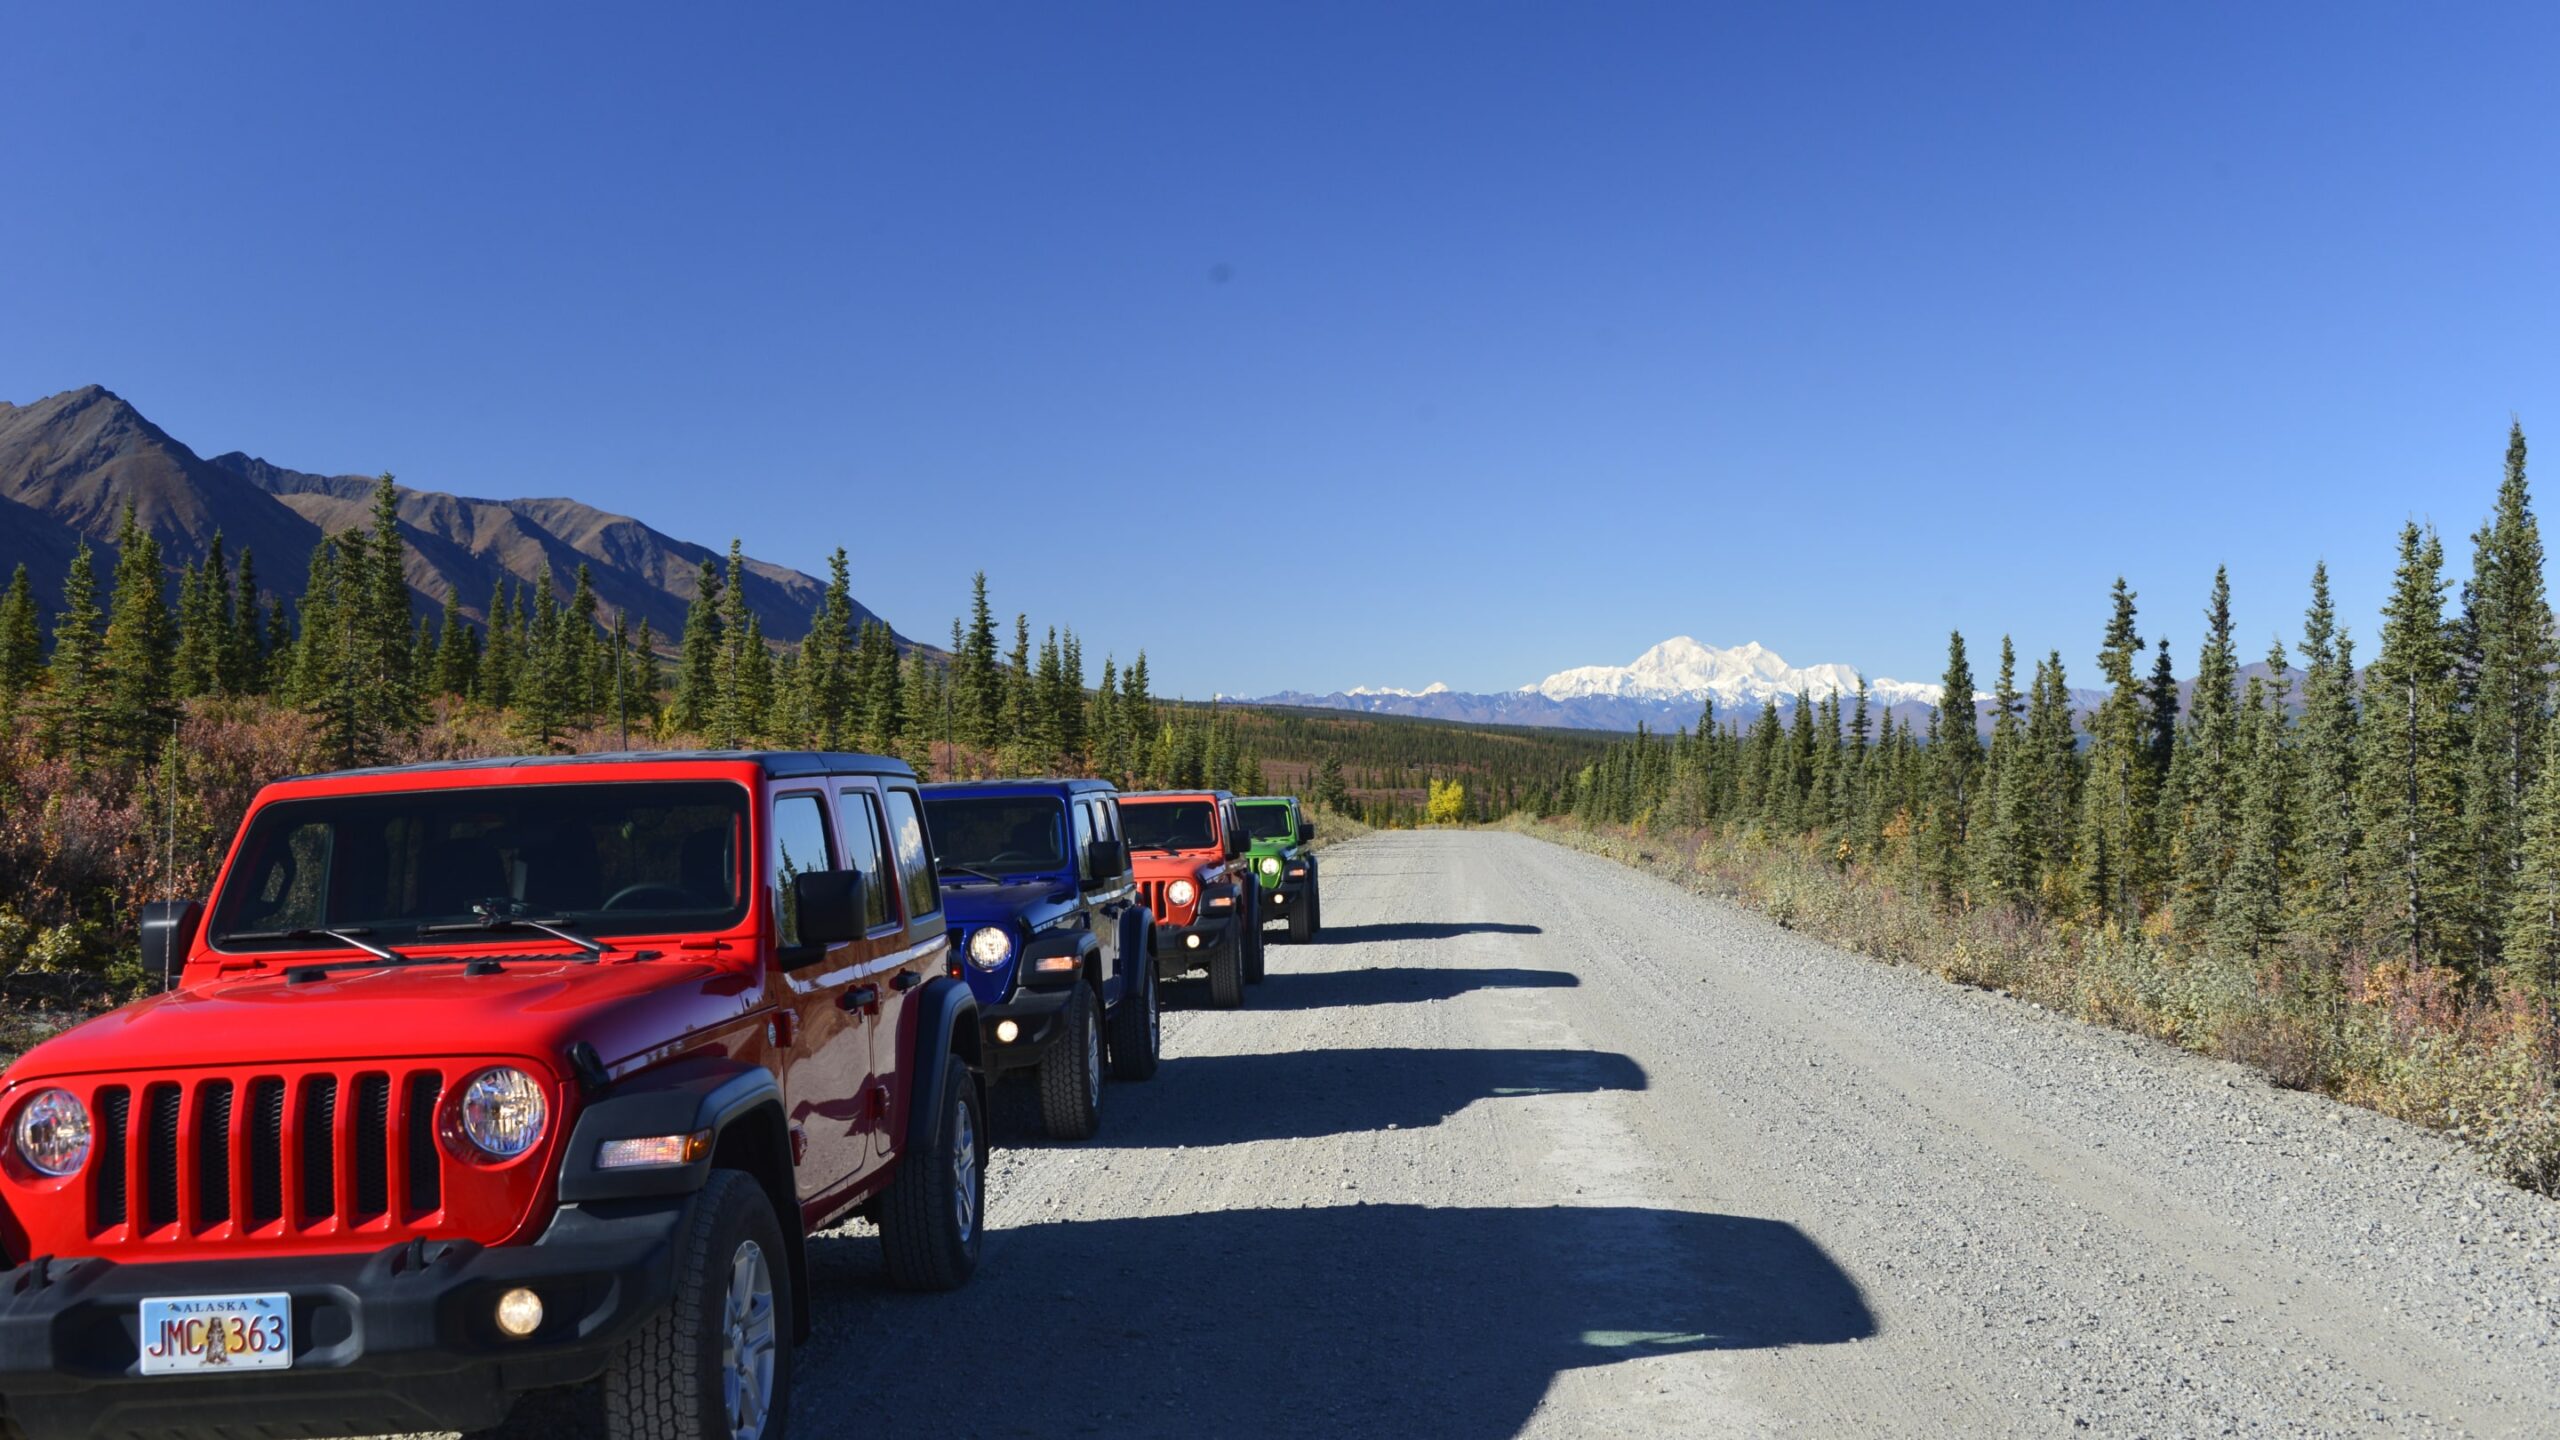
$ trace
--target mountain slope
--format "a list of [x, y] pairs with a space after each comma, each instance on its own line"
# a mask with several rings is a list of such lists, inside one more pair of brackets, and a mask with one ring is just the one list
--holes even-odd
[[[100, 552], [101, 571], [112, 563], [112, 540], [127, 502], [173, 568], [200, 559], [217, 528], [234, 560], [244, 547], [254, 551], [263, 588], [288, 597], [300, 594], [312, 549], [328, 534], [369, 526], [374, 477], [304, 473], [235, 451], [205, 460], [103, 387], [91, 386], [21, 406], [0, 402], [0, 577], [18, 562], [28, 563], [45, 610], [54, 608], [69, 557], [82, 538]], [[440, 608], [447, 593], [456, 593], [465, 614], [480, 621], [495, 584], [533, 584], [547, 571], [564, 597], [573, 589], [579, 564], [590, 566], [603, 612], [643, 620], [670, 643], [679, 632], [703, 562], [726, 556], [658, 531], [635, 519], [564, 498], [493, 500], [401, 487], [398, 514], [409, 551], [408, 578], [419, 610]], [[817, 578], [784, 566], [749, 559], [745, 594], [769, 638], [787, 643], [803, 636], [824, 588]], [[880, 618], [857, 603], [857, 619]]]

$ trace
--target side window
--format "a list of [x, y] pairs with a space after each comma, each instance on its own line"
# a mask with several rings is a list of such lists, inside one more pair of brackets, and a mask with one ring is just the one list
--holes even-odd
[[1073, 855], [1078, 877], [1090, 878], [1091, 867], [1089, 861], [1091, 842], [1097, 837], [1091, 802], [1079, 801], [1072, 805], [1073, 823]]
[[774, 803], [772, 829], [774, 896], [778, 943], [786, 947], [800, 945], [794, 877], [832, 867], [824, 807], [818, 794], [803, 792], [781, 796]]
[[891, 893], [893, 881], [883, 864], [884, 846], [878, 802], [868, 790], [850, 789], [842, 794], [840, 804], [840, 827], [845, 853], [845, 868], [856, 870], [862, 875], [866, 930], [875, 930], [896, 920]]
[[1094, 803], [1096, 814], [1096, 837], [1107, 840], [1122, 839], [1116, 799], [1098, 798]]
[[893, 787], [885, 790], [892, 849], [902, 876], [906, 915], [909, 925], [939, 912], [938, 888], [917, 793], [912, 789]]

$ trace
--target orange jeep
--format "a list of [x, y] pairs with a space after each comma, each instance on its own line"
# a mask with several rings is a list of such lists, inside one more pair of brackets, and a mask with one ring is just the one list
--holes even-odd
[[1121, 795], [1122, 824], [1141, 897], [1156, 919], [1156, 953], [1160, 980], [1207, 970], [1213, 1008], [1232, 1009], [1242, 1005], [1244, 985], [1264, 979], [1264, 949], [1259, 889], [1250, 873], [1245, 834], [1231, 792], [1193, 789]]

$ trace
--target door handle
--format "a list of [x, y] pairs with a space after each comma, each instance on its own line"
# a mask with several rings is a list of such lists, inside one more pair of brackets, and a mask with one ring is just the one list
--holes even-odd
[[846, 991], [839, 1000], [839, 1008], [846, 1011], [866, 1010], [877, 1006], [881, 1000], [878, 986], [865, 984]]
[[924, 982], [922, 974], [912, 970], [903, 970], [893, 976], [890, 982], [892, 989], [901, 993], [915, 988]]

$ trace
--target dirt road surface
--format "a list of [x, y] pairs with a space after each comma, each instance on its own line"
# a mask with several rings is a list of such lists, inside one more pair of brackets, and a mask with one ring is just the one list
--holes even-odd
[[889, 1293], [868, 1230], [853, 1226], [814, 1245], [819, 1333], [799, 1357], [798, 1436], [1602, 1436], [2560, 1434], [2560, 1207], [2496, 1184], [2432, 1136], [2186, 1055], [1835, 951], [1616, 865], [1506, 833], [1380, 834], [1328, 852], [1324, 936], [1308, 947], [1272, 946], [1270, 975], [1241, 1012], [1176, 1011], [1157, 1080], [1112, 1087], [1097, 1142], [1050, 1147], [1017, 1119], [1001, 1129], [985, 1264], [968, 1290], [929, 1298]]

